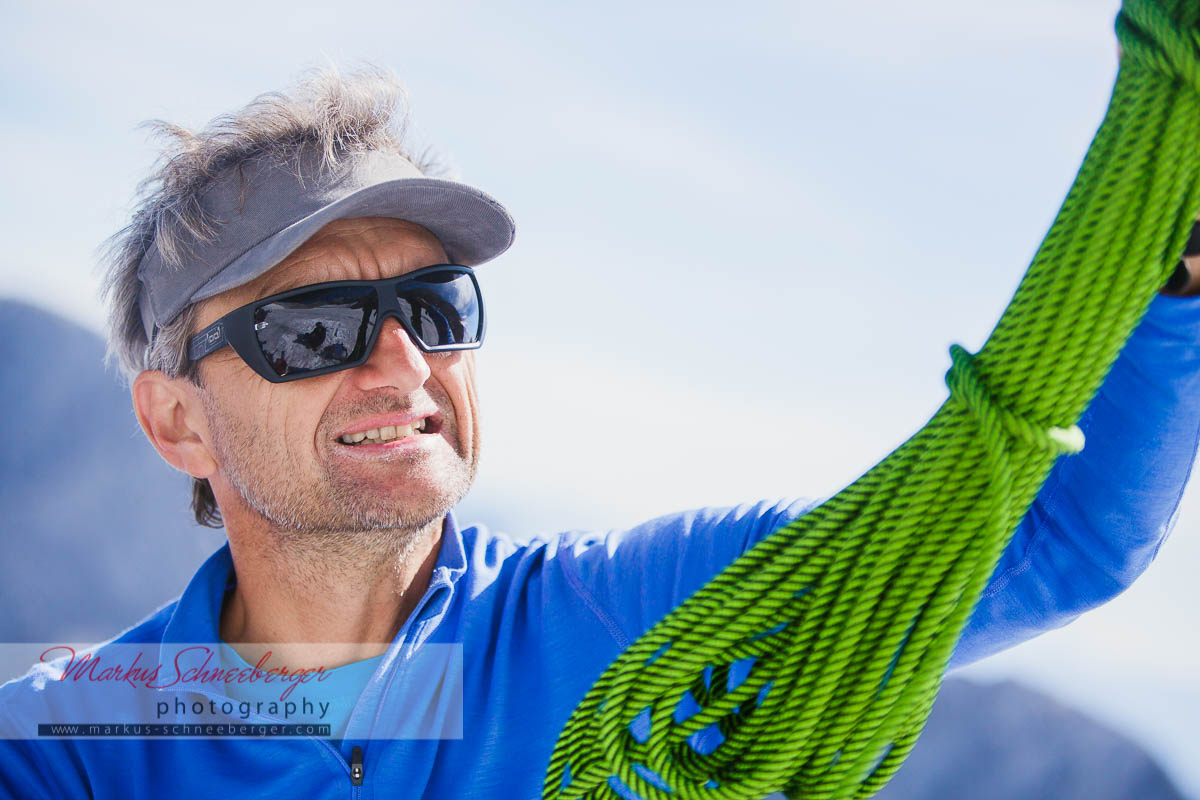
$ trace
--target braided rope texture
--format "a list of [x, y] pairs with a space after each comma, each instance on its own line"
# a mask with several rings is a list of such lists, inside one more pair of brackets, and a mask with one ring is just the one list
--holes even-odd
[[[1059, 456], [1083, 446], [1076, 423], [1178, 258], [1200, 205], [1200, 0], [1126, 0], [1115, 25], [1123, 56], [1111, 101], [1074, 184], [1007, 309], [977, 356], [952, 347], [948, 399], [923, 429], [829, 501], [760, 542], [630, 646], [600, 677], [569, 718], [548, 765], [543, 798], [760, 798], [776, 791], [805, 800], [871, 797], [899, 768], [922, 730], [956, 642], [1003, 549]], [[716, 747], [698, 745], [697, 732], [716, 729]]]

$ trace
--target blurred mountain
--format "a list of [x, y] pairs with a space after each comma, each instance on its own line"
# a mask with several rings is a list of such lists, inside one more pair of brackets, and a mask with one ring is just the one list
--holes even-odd
[[103, 367], [104, 345], [97, 335], [57, 316], [22, 303], [0, 300], [0, 435], [6, 443], [0, 456], [0, 584], [4, 589], [4, 614], [0, 616], [0, 641], [94, 641], [111, 636], [180, 593], [199, 563], [225, 540], [220, 533], [196, 526], [189, 512], [190, 489], [187, 477], [167, 466], [147, 442], [134, 417], [128, 391]]
[[[7, 443], [0, 456], [0, 584], [4, 589], [4, 614], [0, 616], [0, 641], [95, 641], [107, 638], [180, 593], [199, 563], [223, 542], [223, 534], [196, 526], [189, 511], [189, 479], [166, 466], [145, 440], [132, 413], [129, 394], [103, 366], [103, 344], [97, 335], [54, 315], [22, 303], [0, 300], [0, 432]], [[1137, 744], [1041, 694], [1009, 682], [987, 686], [952, 679], [945, 684], [923, 736], [902, 769], [877, 797], [886, 800], [957, 798], [971, 800], [1184, 800], [1156, 764]], [[536, 522], [490, 498], [474, 498], [465, 517], [514, 530], [536, 529]]]
[[1185, 800], [1160, 767], [1138, 744], [1040, 693], [1011, 682], [986, 685], [953, 679], [945, 682], [926, 727], [912, 754], [887, 786], [875, 796], [879, 800], [926, 800], [932, 798], [957, 798], [981, 800]]

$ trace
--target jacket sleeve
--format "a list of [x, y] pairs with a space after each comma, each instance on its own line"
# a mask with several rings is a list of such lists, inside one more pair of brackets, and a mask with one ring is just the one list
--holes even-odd
[[1148, 566], [1175, 523], [1179, 503], [1195, 459], [1200, 431], [1200, 297], [1183, 298], [1157, 296], [1079, 422], [1087, 440], [1082, 452], [1060, 458], [1006, 548], [965, 629], [950, 663], [952, 668], [970, 663], [1073, 620], [1081, 613], [1107, 601], [1128, 587]]

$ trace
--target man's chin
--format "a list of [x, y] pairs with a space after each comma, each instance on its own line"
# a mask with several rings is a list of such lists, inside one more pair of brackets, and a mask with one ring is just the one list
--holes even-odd
[[389, 482], [373, 486], [357, 486], [352, 490], [337, 493], [343, 500], [344, 517], [348, 523], [353, 523], [360, 529], [412, 528], [423, 527], [444, 517], [465, 495], [470, 486], [469, 477], [462, 475], [440, 480], [407, 480], [401, 485]]
[[382, 532], [409, 532], [423, 529], [442, 520], [449, 508], [438, 505], [423, 505], [419, 506], [401, 505], [387, 507], [376, 505], [345, 508], [342, 513], [333, 515], [326, 513], [306, 515], [294, 517], [282, 526], [298, 534], [348, 534]]

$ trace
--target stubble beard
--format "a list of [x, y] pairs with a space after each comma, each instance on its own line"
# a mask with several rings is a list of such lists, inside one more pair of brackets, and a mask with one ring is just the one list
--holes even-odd
[[[362, 549], [411, 550], [416, 543], [416, 534], [442, 519], [467, 493], [477, 472], [477, 460], [463, 457], [459, 436], [454, 435], [456, 460], [448, 466], [440, 462], [431, 482], [438, 488], [433, 496], [398, 503], [382, 496], [373, 487], [351, 475], [339, 473], [323, 463], [319, 480], [299, 482], [291, 479], [284, 466], [290, 462], [277, 440], [269, 444], [254, 426], [222, 410], [208, 391], [200, 390], [217, 460], [226, 479], [245, 504], [270, 524], [283, 545], [332, 553], [345, 550], [348, 556]], [[383, 413], [397, 409], [394, 403], [383, 409], [377, 404], [358, 413]], [[404, 469], [401, 459], [396, 461], [397, 469]]]

